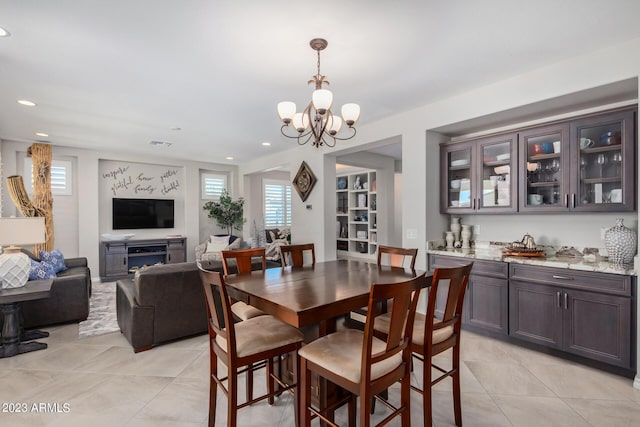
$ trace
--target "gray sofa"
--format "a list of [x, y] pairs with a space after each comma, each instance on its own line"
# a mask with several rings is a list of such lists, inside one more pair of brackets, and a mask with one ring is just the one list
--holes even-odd
[[[89, 312], [89, 301], [91, 294], [91, 274], [87, 264], [87, 259], [83, 257], [64, 259], [67, 270], [57, 273], [57, 277], [53, 281], [49, 298], [23, 302], [22, 307], [23, 324], [25, 328], [30, 328], [58, 324], [83, 321], [87, 319]], [[0, 327], [3, 322], [0, 318]]]
[[[205, 299], [196, 262], [181, 263], [152, 266], [138, 271], [132, 279], [122, 279], [117, 281], [116, 297], [118, 325], [136, 353], [150, 349], [155, 345], [177, 339], [207, 332], [207, 316]], [[209, 270], [222, 272], [222, 263], [218, 261], [203, 262], [203, 267]], [[268, 267], [280, 266], [278, 264], [269, 262]], [[256, 263], [255, 269], [261, 268], [260, 264]]]

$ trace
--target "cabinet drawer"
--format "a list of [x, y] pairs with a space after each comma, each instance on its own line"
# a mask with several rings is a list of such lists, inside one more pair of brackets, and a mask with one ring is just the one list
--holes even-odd
[[126, 245], [122, 243], [113, 243], [115, 244], [107, 243], [103, 243], [104, 245], [106, 255], [107, 254], [120, 254], [125, 253], [127, 252]]
[[518, 264], [510, 264], [510, 278], [514, 279], [555, 285], [567, 288], [590, 290], [609, 294], [631, 296], [631, 277], [627, 276], [612, 274], [593, 272], [588, 272], [556, 268], [537, 266], [530, 266]]
[[502, 278], [508, 278], [508, 264], [500, 261], [475, 260], [470, 258], [458, 257], [452, 257], [429, 254], [430, 263], [429, 264], [431, 269], [441, 267], [457, 267], [469, 264], [470, 262], [474, 262], [472, 269], [472, 274]]

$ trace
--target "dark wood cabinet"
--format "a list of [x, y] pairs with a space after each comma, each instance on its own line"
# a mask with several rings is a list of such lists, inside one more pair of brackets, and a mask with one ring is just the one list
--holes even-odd
[[509, 308], [509, 332], [510, 336], [585, 357], [625, 368], [631, 368], [632, 325], [631, 311], [632, 305], [630, 277], [603, 273], [575, 272], [569, 270], [534, 266], [511, 265]]
[[149, 265], [182, 262], [186, 261], [186, 237], [178, 238], [151, 239], [141, 240], [124, 240], [104, 241], [100, 242], [100, 275], [102, 280], [113, 280], [126, 277], [137, 269]]
[[517, 208], [517, 188], [515, 184], [517, 175], [517, 134], [506, 134], [460, 143], [441, 145], [441, 212], [452, 213], [496, 213], [515, 212]]
[[[463, 327], [466, 329], [487, 332], [494, 334], [507, 336], [508, 330], [508, 264], [498, 261], [475, 260], [459, 257], [450, 257], [438, 255], [429, 255], [429, 268], [446, 267], [454, 267], [464, 265], [474, 261], [471, 275], [465, 293], [465, 300], [463, 306]], [[436, 315], [441, 318], [446, 304], [447, 286], [443, 285], [438, 291], [436, 302]]]

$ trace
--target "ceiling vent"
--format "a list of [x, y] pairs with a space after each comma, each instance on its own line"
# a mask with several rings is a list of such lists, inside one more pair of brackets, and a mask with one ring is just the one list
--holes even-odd
[[157, 141], [153, 140], [149, 142], [150, 145], [155, 146], [161, 146], [168, 147], [172, 145], [173, 144], [169, 142]]

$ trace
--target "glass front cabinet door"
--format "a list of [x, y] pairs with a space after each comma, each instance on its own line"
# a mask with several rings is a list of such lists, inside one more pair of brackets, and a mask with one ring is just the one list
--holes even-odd
[[569, 123], [562, 123], [555, 125], [542, 127], [521, 131], [519, 135], [521, 169], [519, 180], [520, 195], [519, 208], [520, 212], [559, 211], [565, 211], [569, 208], [570, 196], [570, 165], [571, 157], [569, 141]]
[[459, 143], [449, 144], [441, 146], [441, 170], [443, 174], [441, 181], [443, 188], [441, 188], [441, 211], [448, 213], [465, 213], [514, 212], [517, 208], [514, 178], [517, 174], [516, 137], [515, 133]]
[[635, 139], [633, 122], [634, 118], [634, 111], [624, 111], [585, 118], [571, 123], [571, 144], [575, 151], [573, 176], [574, 180], [571, 186], [570, 206], [573, 211], [634, 211], [635, 197], [634, 166], [634, 151]]

